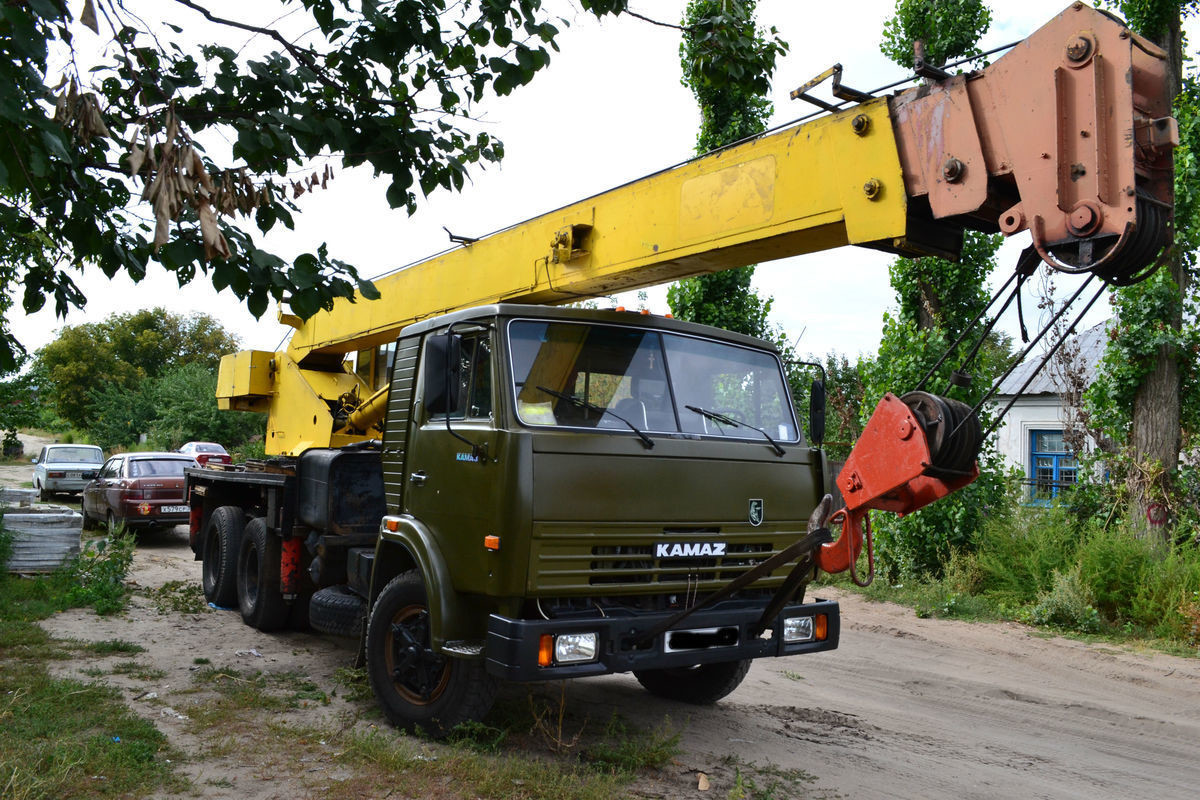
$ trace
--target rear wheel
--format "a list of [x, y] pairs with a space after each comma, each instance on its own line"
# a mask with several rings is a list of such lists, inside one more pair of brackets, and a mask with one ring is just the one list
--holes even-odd
[[237, 570], [237, 589], [238, 603], [244, 622], [261, 631], [267, 632], [279, 630], [288, 623], [289, 609], [280, 591], [281, 541], [267, 530], [264, 518], [254, 518], [246, 525], [242, 539]]
[[734, 691], [744, 679], [751, 665], [751, 659], [737, 661], [697, 665], [689, 667], [634, 671], [635, 678], [652, 694], [668, 699], [702, 705], [712, 704]]
[[237, 603], [237, 586], [236, 577], [237, 561], [244, 530], [244, 515], [241, 509], [235, 506], [222, 506], [213, 511], [204, 530], [203, 545], [202, 587], [207, 601], [217, 606], [228, 608]]
[[46, 502], [50, 499], [51, 495], [40, 483], [35, 487], [37, 490], [37, 498], [39, 502]]
[[399, 575], [387, 584], [374, 604], [369, 620], [366, 647], [367, 672], [372, 688], [384, 714], [398, 728], [411, 731], [419, 728], [435, 738], [442, 738], [460, 723], [481, 720], [492, 707], [499, 682], [485, 671], [483, 661], [448, 657], [432, 650], [429, 613], [425, 588], [419, 572], [411, 571]]

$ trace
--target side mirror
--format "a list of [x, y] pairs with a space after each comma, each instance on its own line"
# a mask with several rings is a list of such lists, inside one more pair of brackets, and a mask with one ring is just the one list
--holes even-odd
[[426, 409], [431, 415], [442, 414], [452, 414], [457, 410], [461, 363], [461, 336], [453, 334], [446, 333], [427, 336], [424, 350], [423, 389], [423, 403]]
[[39, 459], [37, 457], [33, 457], [32, 459], [31, 457], [31, 463], [35, 465], [39, 463]]
[[811, 441], [819, 447], [823, 441], [825, 433], [826, 403], [826, 395], [824, 383], [820, 380], [813, 380], [810, 389], [809, 416], [809, 430]]

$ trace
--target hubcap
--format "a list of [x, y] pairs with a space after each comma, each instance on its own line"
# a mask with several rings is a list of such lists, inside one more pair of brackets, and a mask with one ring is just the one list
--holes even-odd
[[450, 666], [446, 658], [431, 649], [428, 611], [422, 606], [408, 606], [396, 612], [389, 627], [385, 651], [387, 668], [396, 689], [406, 701], [418, 705], [426, 705], [436, 700], [444, 692], [450, 677]]

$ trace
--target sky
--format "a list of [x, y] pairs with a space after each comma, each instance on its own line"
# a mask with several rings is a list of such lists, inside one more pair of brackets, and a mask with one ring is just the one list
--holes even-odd
[[[504, 141], [506, 156], [501, 165], [477, 171], [461, 193], [440, 191], [423, 201], [414, 216], [388, 208], [384, 196], [388, 181], [363, 170], [337, 172], [328, 189], [301, 196], [296, 232], [270, 233], [261, 245], [286, 257], [328, 243], [331, 256], [357, 265], [362, 276], [373, 277], [447, 248], [445, 227], [457, 234], [477, 237], [691, 158], [700, 116], [690, 92], [680, 84], [679, 32], [628, 18], [599, 22], [570, 3], [554, 0], [547, 4], [572, 23], [559, 37], [560, 51], [530, 85], [505, 98], [487, 99], [480, 109], [485, 128]], [[892, 256], [856, 247], [759, 264], [754, 283], [760, 295], [774, 297], [771, 321], [782, 327], [801, 353], [872, 353], [877, 347], [884, 312], [895, 306], [886, 268]], [[773, 93], [775, 125], [803, 116], [813, 108], [787, 97], [788, 91], [836, 63], [842, 63], [844, 84], [870, 91], [906, 75], [878, 52], [883, 20], [893, 12], [894, 0], [861, 0], [832, 4], [782, 0], [758, 0], [758, 23], [776, 27], [791, 51], [778, 62]], [[146, 278], [136, 284], [122, 274], [111, 281], [93, 267], [76, 280], [88, 298], [87, 307], [60, 320], [50, 308], [25, 316], [18, 300], [10, 314], [10, 329], [31, 352], [52, 340], [62, 325], [99, 321], [113, 314], [160, 306], [177, 313], [203, 312], [217, 318], [248, 349], [276, 350], [290, 331], [276, 322], [274, 306], [258, 321], [228, 292], [216, 293], [203, 275], [182, 288], [164, 269], [153, 264]], [[993, 24], [980, 45], [985, 49], [1023, 39], [1062, 8], [1044, 0], [993, 1]], [[632, 9], [658, 20], [678, 22], [686, 6], [685, 0], [635, 0]], [[998, 274], [1002, 282], [1026, 241], [1007, 243], [1000, 253]], [[648, 308], [655, 313], [668, 313], [665, 286], [648, 290]], [[1097, 310], [1088, 321], [1099, 322], [1108, 312]], [[214, 10], [229, 2], [213, 0]], [[1060, 293], [1071, 281], [1059, 280]]]

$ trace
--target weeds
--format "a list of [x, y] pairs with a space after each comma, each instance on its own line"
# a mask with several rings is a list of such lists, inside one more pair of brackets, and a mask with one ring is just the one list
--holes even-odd
[[59, 585], [66, 585], [68, 603], [76, 607], [92, 607], [99, 614], [110, 614], [123, 610], [127, 599], [127, 590], [124, 581], [132, 562], [135, 540], [132, 534], [119, 532], [110, 537], [85, 543], [80, 554], [69, 562], [54, 575]]
[[630, 774], [646, 768], [661, 768], [670, 762], [680, 751], [679, 744], [683, 731], [673, 730], [669, 718], [664, 718], [663, 722], [653, 730], [632, 730], [619, 715], [614, 714], [606, 727], [601, 740], [588, 746], [584, 755], [588, 762], [605, 769]]
[[89, 653], [102, 656], [117, 654], [137, 654], [146, 652], [145, 648], [135, 643], [122, 640], [115, 639], [86, 643], [82, 645], [81, 649]]

